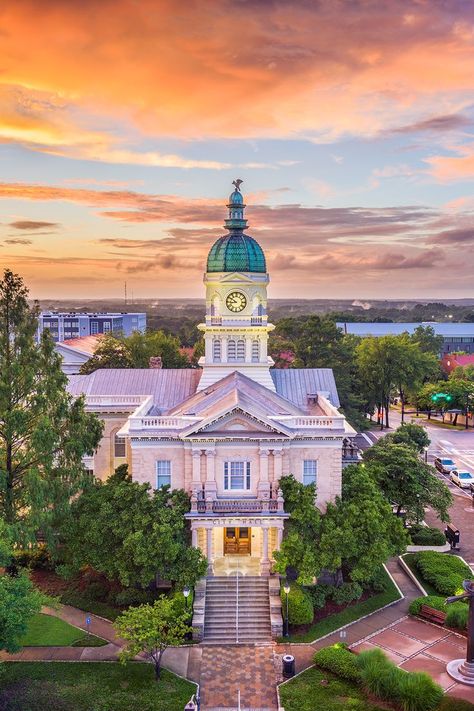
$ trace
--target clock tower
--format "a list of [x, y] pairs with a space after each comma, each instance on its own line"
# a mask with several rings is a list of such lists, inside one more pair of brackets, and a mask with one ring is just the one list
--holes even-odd
[[204, 282], [206, 289], [206, 321], [198, 327], [204, 332], [205, 346], [205, 355], [200, 361], [203, 371], [198, 390], [205, 389], [233, 371], [239, 371], [266, 387], [274, 391], [275, 387], [269, 371], [273, 361], [267, 354], [268, 333], [275, 327], [267, 322], [267, 286], [269, 282], [264, 252], [254, 238], [244, 233], [248, 223], [244, 216], [245, 206], [240, 188], [242, 181], [238, 179], [233, 182], [235, 189], [230, 196], [228, 206], [228, 217], [224, 223], [228, 234], [218, 239], [209, 252]]

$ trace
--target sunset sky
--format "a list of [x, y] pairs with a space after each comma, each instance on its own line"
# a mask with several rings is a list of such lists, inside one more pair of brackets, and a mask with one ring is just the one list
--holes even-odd
[[0, 14], [0, 262], [23, 275], [34, 298], [122, 297], [124, 280], [137, 297], [202, 297], [205, 257], [213, 241], [221, 234], [232, 179], [243, 178], [249, 231], [264, 247], [271, 277], [270, 297], [364, 298], [473, 297], [474, 235], [474, 2], [470, 0], [248, 0], [41, 0], [2, 0]]

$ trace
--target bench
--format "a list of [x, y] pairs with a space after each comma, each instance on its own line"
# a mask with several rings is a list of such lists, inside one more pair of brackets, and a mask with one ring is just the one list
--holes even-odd
[[444, 624], [446, 617], [446, 613], [442, 611], [433, 608], [427, 605], [422, 604], [419, 612], [420, 616], [432, 622], [435, 622], [442, 625]]

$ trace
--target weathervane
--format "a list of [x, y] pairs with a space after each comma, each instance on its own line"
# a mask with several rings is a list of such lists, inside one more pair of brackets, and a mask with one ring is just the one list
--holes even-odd
[[240, 186], [243, 182], [243, 180], [239, 179], [237, 179], [231, 182], [235, 186], [236, 190], [240, 192]]

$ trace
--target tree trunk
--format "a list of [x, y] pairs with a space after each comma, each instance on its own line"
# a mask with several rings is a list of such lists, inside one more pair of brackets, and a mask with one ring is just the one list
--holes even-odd
[[458, 414], [459, 413], [455, 413], [454, 416], [454, 420], [453, 418], [452, 424], [455, 425], [457, 424]]
[[385, 424], [386, 428], [389, 428], [389, 409], [390, 401], [388, 397], [386, 401], [385, 412]]
[[161, 671], [161, 663], [162, 655], [164, 650], [160, 650], [158, 654], [158, 655], [153, 657], [154, 661], [155, 677], [156, 682], [160, 679]]

